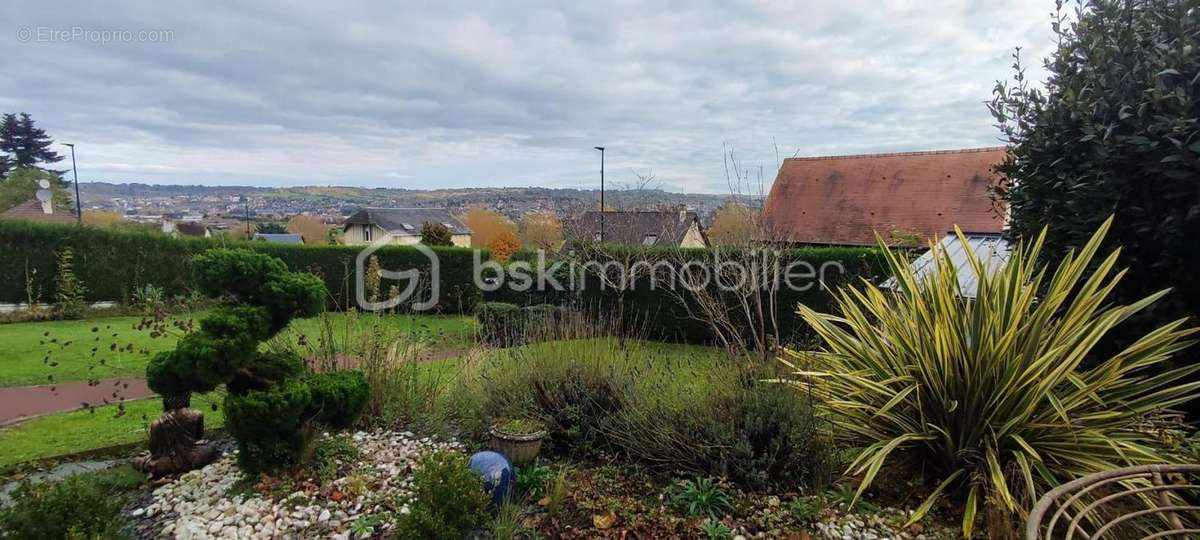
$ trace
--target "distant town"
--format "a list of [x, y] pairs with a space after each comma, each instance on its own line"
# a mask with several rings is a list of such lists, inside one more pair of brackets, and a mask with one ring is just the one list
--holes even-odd
[[[188, 186], [129, 183], [82, 182], [80, 186], [82, 203], [85, 210], [119, 213], [130, 221], [157, 222], [163, 220], [202, 221], [211, 228], [220, 230], [248, 219], [255, 221], [285, 221], [296, 215], [318, 216], [327, 223], [337, 224], [361, 207], [445, 208], [456, 214], [478, 208], [496, 211], [515, 221], [528, 213], [551, 214], [563, 219], [599, 207], [599, 190], [559, 189], [530, 187], [417, 190], [385, 188], [329, 187], [304, 187], [270, 188], [243, 186]], [[612, 209], [641, 210], [684, 207], [695, 212], [706, 222], [710, 221], [716, 209], [731, 198], [729, 194], [697, 194], [675, 193], [654, 189], [619, 189], [606, 192], [606, 205]]]

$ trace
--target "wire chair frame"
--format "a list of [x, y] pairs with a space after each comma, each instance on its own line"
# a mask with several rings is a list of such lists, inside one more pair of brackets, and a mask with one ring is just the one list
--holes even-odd
[[[1089, 475], [1067, 483], [1046, 493], [1031, 510], [1026, 526], [1026, 540], [1102, 540], [1112, 538], [1129, 538], [1126, 531], [1125, 536], [1114, 536], [1121, 526], [1144, 522], [1143, 518], [1156, 517], [1154, 530], [1140, 532], [1142, 540], [1165, 538], [1200, 538], [1200, 506], [1195, 495], [1189, 499], [1182, 497], [1182, 493], [1200, 494], [1200, 465], [1153, 465], [1130, 467]], [[1171, 475], [1184, 478], [1183, 482], [1169, 482]], [[1100, 510], [1115, 511], [1112, 515], [1098, 516]], [[1104, 494], [1091, 501], [1089, 496], [1097, 493]], [[1141, 507], [1126, 505], [1132, 500]], [[1094, 528], [1090, 533], [1085, 529], [1085, 525]]]

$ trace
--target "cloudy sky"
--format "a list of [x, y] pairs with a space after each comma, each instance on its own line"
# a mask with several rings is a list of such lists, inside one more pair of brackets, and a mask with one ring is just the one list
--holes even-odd
[[787, 2], [432, 2], [321, 3], [299, 8], [295, 2], [163, 2], [8, 0], [0, 4], [0, 111], [29, 112], [56, 140], [77, 143], [81, 180], [254, 185], [344, 185], [418, 188], [488, 186], [592, 187], [596, 183], [599, 145], [606, 146], [608, 178], [619, 185], [651, 171], [663, 189], [724, 192], [723, 143], [748, 166], [774, 178], [777, 148], [782, 157], [987, 146], [998, 143], [984, 104], [996, 80], [1009, 77], [1012, 47], [1022, 46], [1028, 59], [1040, 59], [1050, 51], [1049, 0], [818, 0]]

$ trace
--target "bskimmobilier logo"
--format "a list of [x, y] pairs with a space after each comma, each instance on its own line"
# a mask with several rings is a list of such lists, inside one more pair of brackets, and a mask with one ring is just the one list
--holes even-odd
[[[370, 311], [381, 311], [395, 308], [412, 300], [419, 289], [419, 285], [423, 282], [420, 269], [414, 268], [403, 270], [390, 270], [383, 268], [378, 269], [379, 278], [406, 282], [404, 289], [384, 300], [372, 300], [367, 297], [366, 279], [371, 256], [381, 248], [392, 244], [394, 236], [388, 233], [373, 242], [360, 252], [356, 258], [355, 284], [356, 292], [356, 301], [360, 308]], [[435, 251], [423, 244], [415, 244], [410, 246], [424, 255], [430, 261], [428, 287], [429, 295], [428, 299], [412, 302], [411, 309], [418, 312], [430, 310], [437, 306], [440, 300], [440, 261]]]

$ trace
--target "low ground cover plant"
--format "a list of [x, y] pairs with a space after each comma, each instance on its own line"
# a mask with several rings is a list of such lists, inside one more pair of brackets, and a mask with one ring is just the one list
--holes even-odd
[[12, 493], [12, 504], [0, 510], [0, 537], [26, 539], [44, 538], [65, 539], [112, 539], [125, 538], [127, 521], [121, 511], [125, 501], [124, 493], [140, 484], [146, 477], [129, 467], [125, 466], [99, 472], [78, 474], [61, 481], [35, 484], [24, 482]]
[[1110, 331], [1166, 294], [1166, 290], [1124, 306], [1107, 299], [1125, 273], [1116, 270], [1119, 249], [1102, 258], [1096, 255], [1111, 222], [1106, 222], [1082, 248], [1067, 255], [1053, 269], [1040, 266], [1041, 237], [1012, 251], [1004, 268], [990, 274], [980, 255], [968, 253], [969, 270], [979, 276], [974, 300], [965, 299], [954, 266], [946, 256], [935, 257], [935, 271], [919, 280], [903, 258], [888, 252], [889, 263], [898, 283], [890, 292], [868, 285], [865, 290], [842, 289], [838, 296], [838, 314], [822, 314], [801, 305], [801, 315], [823, 339], [822, 351], [790, 354], [805, 390], [819, 396], [836, 414], [837, 432], [849, 446], [860, 449], [847, 471], [862, 478], [858, 494], [874, 483], [882, 470], [924, 471], [934, 490], [912, 517], [919, 520], [941, 496], [951, 495], [963, 511], [963, 534], [971, 535], [979, 512], [998, 517], [987, 525], [998, 534], [1010, 532], [1016, 517], [1049, 488], [1080, 476], [1124, 466], [1168, 462], [1176, 458], [1141, 426], [1165, 410], [1196, 397], [1200, 382], [1185, 382], [1200, 369], [1200, 364], [1171, 370], [1158, 369], [1176, 353], [1191, 345], [1195, 331], [1182, 320], [1155, 329], [1116, 355], [1089, 360], [1099, 341]]
[[489, 501], [484, 491], [482, 478], [469, 469], [466, 455], [449, 451], [437, 451], [424, 456], [413, 475], [414, 496], [409, 503], [409, 513], [399, 515], [396, 527], [396, 537], [403, 540], [456, 540], [467, 537], [485, 522]]
[[732, 503], [730, 498], [715, 481], [708, 478], [697, 478], [678, 481], [667, 490], [667, 497], [673, 507], [690, 517], [706, 516], [713, 520], [717, 520], [732, 511]]

